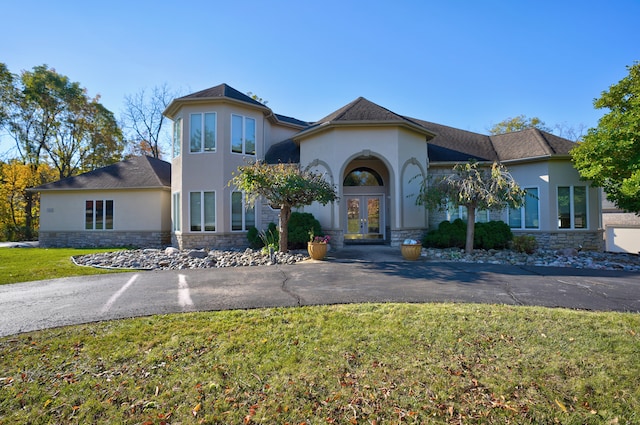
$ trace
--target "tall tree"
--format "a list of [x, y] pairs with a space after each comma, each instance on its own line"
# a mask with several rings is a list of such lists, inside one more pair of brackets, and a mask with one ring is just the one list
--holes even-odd
[[608, 113], [601, 117], [596, 128], [591, 128], [581, 142], [571, 151], [573, 162], [582, 178], [592, 181], [593, 185], [602, 187], [610, 200], [623, 210], [640, 215], [640, 61], [627, 68], [629, 72], [627, 76], [602, 93], [600, 98], [594, 100], [594, 108], [599, 109], [609, 109]]
[[453, 174], [423, 180], [417, 201], [417, 205], [423, 205], [429, 209], [446, 209], [450, 203], [457, 207], [464, 206], [467, 210], [467, 229], [465, 251], [470, 254], [473, 250], [473, 246], [475, 230], [475, 219], [476, 209], [483, 210], [501, 210], [507, 207], [519, 207], [524, 200], [525, 192], [516, 183], [504, 165], [495, 162], [491, 167], [480, 167], [478, 162], [458, 163], [453, 168]]
[[[3, 119], [2, 124], [15, 141], [20, 161], [31, 167], [33, 176], [43, 162], [50, 162], [56, 166], [60, 179], [90, 169], [93, 163], [99, 166], [114, 162], [119, 159], [123, 147], [121, 134], [113, 115], [98, 102], [99, 98], [89, 98], [79, 83], [73, 82], [46, 65], [35, 66], [32, 71], [23, 71], [19, 77], [8, 78], [5, 66], [0, 68], [3, 103]], [[25, 211], [27, 228], [32, 228], [32, 194], [27, 193]]]
[[162, 113], [177, 94], [169, 89], [166, 83], [160, 86], [153, 87], [149, 93], [145, 88], [132, 95], [125, 96], [124, 111], [122, 117], [123, 125], [127, 132], [133, 154], [150, 154], [156, 158], [161, 158], [165, 145], [170, 140], [170, 135], [165, 130], [166, 119]]
[[324, 179], [322, 175], [302, 170], [298, 164], [283, 164], [271, 165], [259, 161], [245, 166], [240, 166], [229, 182], [229, 186], [233, 186], [238, 190], [244, 192], [247, 200], [247, 205], [253, 205], [259, 197], [264, 197], [269, 203], [280, 207], [279, 224], [279, 251], [288, 252], [288, 224], [292, 209], [311, 204], [316, 201], [324, 205], [337, 199], [337, 195], [333, 186]]
[[501, 134], [533, 128], [549, 132], [551, 131], [540, 118], [536, 117], [528, 118], [524, 115], [520, 115], [515, 117], [510, 117], [494, 125], [488, 132], [492, 135]]

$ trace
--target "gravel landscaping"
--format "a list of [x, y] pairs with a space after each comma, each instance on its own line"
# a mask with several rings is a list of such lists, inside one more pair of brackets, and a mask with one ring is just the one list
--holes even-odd
[[[310, 259], [305, 251], [292, 251], [288, 253], [275, 252], [270, 255], [257, 250], [180, 250], [170, 247], [163, 250], [155, 249], [132, 250], [79, 256], [74, 258], [75, 264], [101, 268], [117, 268], [155, 270], [173, 270], [203, 268], [262, 266], [281, 264], [291, 264]], [[429, 261], [450, 261], [520, 265], [563, 267], [609, 270], [640, 271], [640, 255], [587, 252], [580, 252], [573, 250], [552, 251], [548, 250], [538, 250], [532, 254], [519, 253], [511, 250], [476, 250], [469, 256], [459, 249], [441, 249], [423, 248], [422, 257]], [[333, 255], [339, 255], [338, 251]]]

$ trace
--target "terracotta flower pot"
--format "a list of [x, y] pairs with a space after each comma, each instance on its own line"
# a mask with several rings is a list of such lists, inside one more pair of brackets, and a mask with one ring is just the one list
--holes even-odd
[[327, 252], [328, 244], [326, 243], [322, 243], [308, 242], [308, 252], [310, 257], [315, 260], [321, 260], [325, 258]]
[[413, 261], [417, 260], [420, 257], [422, 246], [421, 244], [401, 244], [401, 254], [406, 260]]

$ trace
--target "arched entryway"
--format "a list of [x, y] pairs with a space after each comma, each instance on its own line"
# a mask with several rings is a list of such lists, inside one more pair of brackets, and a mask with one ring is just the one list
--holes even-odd
[[344, 207], [342, 213], [344, 218], [343, 223], [344, 239], [345, 243], [384, 243], [388, 241], [388, 212], [389, 174], [385, 165], [381, 160], [374, 158], [357, 158], [346, 167], [342, 183], [343, 203]]

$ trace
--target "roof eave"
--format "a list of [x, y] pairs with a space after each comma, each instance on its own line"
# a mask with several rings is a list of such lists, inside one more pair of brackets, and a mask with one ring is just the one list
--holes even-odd
[[196, 104], [219, 103], [229, 103], [262, 111], [263, 114], [267, 115], [272, 114], [271, 109], [265, 106], [250, 103], [228, 97], [217, 97], [182, 98], [174, 99], [171, 102], [163, 112], [164, 116], [170, 119], [172, 119], [181, 108], [187, 104], [191, 105]]
[[427, 137], [427, 141], [432, 139], [437, 135], [414, 123], [403, 121], [366, 121], [358, 120], [356, 121], [352, 121], [326, 122], [310, 128], [299, 133], [293, 137], [294, 142], [298, 142], [303, 139], [332, 128], [343, 127], [403, 127], [422, 134]]

